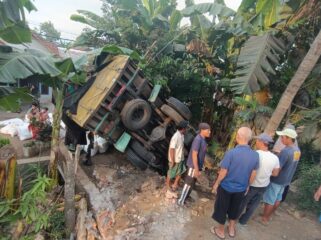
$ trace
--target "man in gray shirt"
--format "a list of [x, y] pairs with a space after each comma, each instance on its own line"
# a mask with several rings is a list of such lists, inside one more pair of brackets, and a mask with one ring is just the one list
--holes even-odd
[[263, 202], [265, 203], [264, 212], [261, 221], [262, 224], [266, 225], [270, 219], [273, 212], [277, 209], [280, 204], [285, 186], [289, 185], [291, 182], [298, 164], [301, 154], [300, 149], [294, 144], [297, 134], [295, 130], [291, 129], [285, 129], [282, 131], [278, 131], [275, 133], [281, 137], [281, 141], [286, 147], [282, 149], [279, 156], [280, 166], [280, 174], [276, 177], [271, 177], [271, 182], [263, 196]]

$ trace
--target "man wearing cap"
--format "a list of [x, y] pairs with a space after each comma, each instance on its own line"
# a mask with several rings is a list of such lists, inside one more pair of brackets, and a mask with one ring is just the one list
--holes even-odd
[[[183, 159], [184, 161], [184, 135], [186, 131], [186, 129], [188, 125], [188, 121], [182, 120], [178, 125], [176, 133], [172, 136], [169, 146], [168, 156], [169, 164], [169, 170], [168, 170], [166, 182], [167, 188], [176, 191], [178, 187], [178, 184], [182, 174], [186, 171], [186, 168]], [[171, 187], [171, 179], [175, 179], [174, 183]]]
[[262, 215], [261, 223], [265, 225], [268, 223], [272, 214], [278, 207], [282, 199], [282, 195], [285, 187], [290, 184], [298, 164], [301, 154], [300, 149], [294, 144], [297, 134], [295, 130], [287, 128], [282, 131], [276, 131], [277, 135], [281, 136], [281, 140], [285, 147], [281, 151], [279, 155], [280, 169], [279, 175], [275, 177], [271, 177], [271, 182], [263, 196], [263, 202], [265, 203], [263, 217]]
[[252, 150], [248, 144], [252, 137], [252, 132], [250, 128], [246, 127], [241, 127], [237, 132], [236, 138], [237, 146], [225, 153], [224, 157], [220, 165], [221, 168], [219, 174], [213, 187], [213, 192], [217, 194], [212, 218], [219, 223], [218, 227], [212, 227], [211, 232], [221, 239], [225, 239], [225, 227], [226, 217], [227, 215], [229, 220], [228, 227], [228, 235], [231, 237], [235, 237], [236, 231], [235, 227], [237, 218], [238, 218], [241, 204], [244, 198], [248, 186], [254, 181], [259, 164], [259, 157], [258, 153]]
[[189, 154], [187, 161], [188, 170], [187, 171], [187, 175], [185, 179], [185, 183], [179, 200], [178, 201], [178, 205], [184, 205], [185, 200], [189, 195], [193, 188], [195, 184], [196, 180], [200, 175], [200, 171], [202, 170], [206, 153], [207, 148], [207, 144], [205, 140], [205, 138], [210, 137], [211, 130], [209, 124], [205, 123], [200, 123], [199, 126], [199, 134], [194, 138]]
[[259, 205], [262, 197], [266, 189], [270, 182], [271, 175], [276, 177], [279, 173], [280, 168], [279, 161], [278, 157], [276, 155], [269, 151], [269, 144], [273, 143], [273, 139], [266, 133], [263, 133], [256, 137], [256, 148], [259, 155], [259, 166], [254, 182], [250, 185], [249, 190], [243, 202], [242, 202], [240, 210], [243, 211], [245, 207], [245, 211], [239, 219], [239, 223], [242, 225], [246, 225], [248, 221], [256, 209]]

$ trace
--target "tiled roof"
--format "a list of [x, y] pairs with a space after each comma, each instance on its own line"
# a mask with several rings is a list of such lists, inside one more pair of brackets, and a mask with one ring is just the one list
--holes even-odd
[[33, 32], [32, 31], [32, 35], [33, 39], [37, 41], [43, 46], [52, 54], [56, 56], [59, 56], [59, 52], [58, 48], [56, 44], [48, 41], [43, 38], [37, 34]]

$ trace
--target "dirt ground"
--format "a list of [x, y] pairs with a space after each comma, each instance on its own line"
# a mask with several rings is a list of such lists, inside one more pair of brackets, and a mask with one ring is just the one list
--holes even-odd
[[[165, 197], [165, 190], [164, 188], [165, 178], [150, 170], [142, 172], [132, 167], [126, 160], [123, 155], [115, 151], [108, 154], [101, 154], [94, 157], [94, 166], [90, 167], [82, 167], [86, 173], [90, 175], [96, 186], [101, 190], [107, 187], [113, 194], [114, 210], [113, 223], [109, 230], [110, 239], [120, 240], [127, 239], [186, 239], [190, 240], [197, 239], [217, 239], [210, 231], [211, 226], [216, 224], [211, 217], [213, 211], [214, 197], [208, 190], [207, 186], [196, 185], [196, 191], [192, 191], [192, 201], [190, 201], [183, 207], [177, 206], [176, 201]], [[283, 203], [277, 213], [273, 218], [269, 226], [264, 226], [256, 221], [262, 209], [258, 209], [255, 214], [254, 219], [250, 221], [246, 227], [242, 226], [237, 226], [237, 235], [234, 239], [245, 240], [257, 239], [268, 240], [272, 239], [311, 240], [321, 240], [321, 224], [317, 221], [317, 217], [310, 213], [300, 212], [287, 203]]]
[[[177, 206], [176, 201], [165, 197], [165, 178], [149, 169], [143, 172], [134, 168], [126, 159], [124, 155], [111, 149], [108, 153], [96, 155], [93, 159], [94, 165], [89, 168], [80, 164], [80, 169], [86, 176], [91, 184], [88, 188], [95, 188], [94, 195], [89, 197], [92, 208], [96, 207], [108, 209], [112, 214], [112, 223], [108, 230], [108, 239], [123, 240], [143, 239], [185, 240], [204, 239], [217, 239], [209, 230], [215, 223], [211, 218], [213, 210], [214, 197], [209, 190], [211, 182], [203, 182], [196, 186], [196, 191], [191, 192], [192, 201], [187, 202], [186, 206], [182, 207]], [[263, 226], [255, 220], [262, 210], [258, 208], [253, 219], [246, 227], [238, 226], [236, 239], [243, 240], [259, 239], [264, 240], [276, 239], [305, 240], [321, 240], [321, 225], [314, 214], [299, 211], [285, 202], [274, 217], [269, 226]], [[20, 159], [22, 156], [22, 143], [17, 137], [9, 138]], [[1, 112], [0, 120], [18, 117], [23, 118], [24, 113], [16, 114]]]

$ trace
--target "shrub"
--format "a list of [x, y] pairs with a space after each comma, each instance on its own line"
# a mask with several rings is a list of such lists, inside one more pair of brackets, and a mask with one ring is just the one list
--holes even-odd
[[316, 202], [313, 197], [316, 190], [321, 184], [321, 168], [315, 165], [315, 166], [304, 172], [302, 172], [299, 178], [298, 183], [297, 204], [301, 209], [309, 210], [314, 211], [321, 211], [321, 206], [320, 202]]
[[10, 144], [10, 140], [6, 138], [1, 138], [0, 136], [0, 148], [6, 145], [9, 145]]

